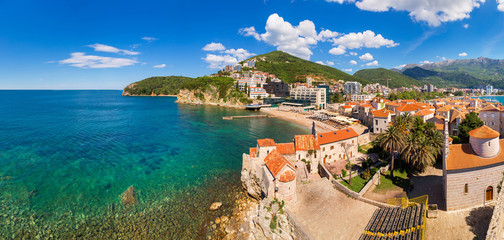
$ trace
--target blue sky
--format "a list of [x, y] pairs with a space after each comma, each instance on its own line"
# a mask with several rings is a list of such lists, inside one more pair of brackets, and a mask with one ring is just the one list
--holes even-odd
[[277, 50], [282, 50], [303, 58], [329, 65], [352, 74], [359, 69], [381, 67], [390, 68], [409, 63], [432, 62], [448, 59], [473, 58], [481, 56], [500, 59], [504, 58], [504, 0], [388, 0], [300, 0], [284, 1], [276, 0], [240, 1], [59, 1], [0, 0], [0, 89], [121, 89], [128, 84], [152, 76], [179, 75], [194, 77], [215, 73], [219, 67], [251, 56]]

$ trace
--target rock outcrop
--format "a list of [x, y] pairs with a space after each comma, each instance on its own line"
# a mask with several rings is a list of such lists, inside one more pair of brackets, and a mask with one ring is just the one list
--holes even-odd
[[218, 90], [213, 86], [209, 86], [205, 91], [197, 90], [193, 90], [181, 89], [177, 96], [177, 103], [200, 104], [221, 106], [226, 107], [244, 109], [246, 104], [240, 101], [240, 99], [233, 97], [228, 97], [220, 98]]
[[222, 202], [215, 202], [213, 203], [212, 203], [209, 209], [213, 211], [213, 210], [217, 210], [218, 209], [222, 206]]
[[261, 200], [263, 195], [261, 187], [258, 181], [259, 181], [255, 176], [251, 175], [249, 171], [247, 169], [243, 169], [241, 172], [241, 180], [243, 188], [247, 190], [248, 195], [257, 200]]
[[128, 90], [128, 89], [132, 89], [136, 84], [137, 83], [131, 83], [133, 84], [129, 84], [126, 88], [123, 89], [122, 96], [133, 96]]
[[139, 202], [138, 201], [136, 194], [136, 189], [132, 184], [126, 191], [121, 194], [120, 198], [123, 206], [126, 207], [130, 207], [135, 205]]

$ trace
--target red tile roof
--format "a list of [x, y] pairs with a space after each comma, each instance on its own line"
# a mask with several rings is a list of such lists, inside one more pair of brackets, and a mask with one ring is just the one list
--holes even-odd
[[504, 147], [504, 139], [500, 139], [499, 142], [501, 150], [497, 156], [490, 158], [482, 158], [475, 154], [472, 150], [470, 144], [453, 144], [449, 146], [449, 153], [448, 157], [446, 161], [446, 170], [453, 170], [466, 169], [480, 167], [504, 162], [504, 151], [501, 151]]
[[252, 157], [256, 157], [257, 155], [257, 148], [250, 148], [249, 151], [249, 155]]
[[416, 106], [413, 104], [405, 104], [401, 106], [396, 109], [397, 111], [404, 112], [416, 111], [418, 110], [418, 106]]
[[273, 139], [258, 139], [257, 142], [260, 148], [261, 147], [266, 147], [275, 146], [275, 143]]
[[383, 109], [381, 110], [377, 110], [371, 111], [371, 112], [374, 118], [375, 117], [388, 118], [388, 116], [389, 116], [391, 112], [389, 110]]
[[288, 170], [281, 174], [280, 178], [279, 176], [279, 181], [284, 182], [289, 182], [294, 180], [296, 176], [294, 172], [290, 170]]
[[413, 116], [426, 116], [430, 114], [434, 114], [434, 111], [428, 110], [429, 109], [425, 109], [421, 110], [414, 114]]
[[280, 144], [276, 144], [276, 149], [279, 153], [283, 155], [290, 154], [295, 154], [295, 150], [294, 143], [278, 143]]
[[368, 108], [366, 107], [373, 108], [373, 106], [369, 104], [361, 104], [363, 105], [359, 105], [359, 107], [363, 107]]
[[280, 154], [280, 153], [275, 150], [273, 150], [264, 160], [265, 163], [267, 167], [275, 178], [277, 178], [277, 176], [282, 169], [287, 165], [290, 165], [294, 170], [294, 166]]
[[294, 142], [296, 151], [302, 151], [315, 150], [319, 150], [320, 148], [320, 146], [318, 142], [314, 137], [313, 135], [295, 135]]
[[487, 126], [484, 126], [480, 127], [470, 131], [469, 134], [472, 137], [482, 139], [486, 139], [497, 138], [501, 135], [498, 132], [492, 129]]
[[340, 130], [331, 132], [327, 132], [318, 134], [318, 141], [320, 145], [336, 142], [347, 139], [356, 137], [359, 135], [351, 128], [347, 128]]
[[343, 105], [343, 106], [340, 107], [347, 108], [352, 108], [352, 106]]
[[486, 107], [480, 110], [480, 112], [487, 111], [500, 111], [498, 108], [491, 104]]

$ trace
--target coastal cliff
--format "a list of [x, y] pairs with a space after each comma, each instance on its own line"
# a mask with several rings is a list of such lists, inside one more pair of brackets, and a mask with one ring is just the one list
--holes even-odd
[[248, 103], [243, 96], [233, 96], [231, 89], [226, 92], [226, 97], [221, 97], [219, 96], [217, 88], [213, 86], [211, 86], [204, 91], [200, 90], [195, 90], [181, 89], [177, 96], [177, 103], [196, 104], [214, 105], [219, 106], [235, 108], [244, 108]]

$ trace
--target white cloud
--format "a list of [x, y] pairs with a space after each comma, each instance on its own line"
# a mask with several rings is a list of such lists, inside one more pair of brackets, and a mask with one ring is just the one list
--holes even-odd
[[241, 34], [244, 36], [251, 36], [255, 38], [256, 40], [260, 41], [261, 39], [260, 33], [259, 35], [257, 32], [254, 26], [250, 26], [252, 27], [244, 28], [240, 29], [239, 32]]
[[81, 52], [75, 52], [71, 53], [71, 57], [67, 59], [59, 61], [59, 63], [64, 64], [68, 64], [75, 67], [84, 68], [118, 68], [133, 65], [139, 62], [134, 59], [121, 58], [107, 57], [91, 55], [87, 55]]
[[223, 55], [207, 54], [205, 58], [202, 59], [204, 60], [210, 64], [208, 67], [208, 68], [213, 69], [221, 69], [225, 67], [227, 65], [234, 65], [238, 63], [238, 60], [234, 57], [230, 55]]
[[[468, 29], [469, 25], [470, 24], [463, 24], [462, 26], [466, 29]], [[503, 1], [504, 1], [504, 0], [503, 0]]]
[[329, 66], [333, 66], [335, 63], [331, 61], [324, 61], [326, 62], [322, 61], [316, 61], [316, 63], [323, 65]]
[[312, 54], [311, 47], [316, 46], [319, 41], [324, 42], [328, 41], [333, 42], [334, 47], [329, 52], [335, 55], [341, 55], [345, 53], [347, 49], [364, 48], [379, 48], [383, 46], [392, 47], [399, 45], [392, 40], [386, 39], [380, 34], [376, 34], [372, 31], [368, 30], [363, 32], [355, 33], [341, 34], [337, 32], [329, 30], [322, 30], [317, 34], [315, 25], [312, 21], [308, 20], [301, 21], [297, 26], [294, 26], [275, 13], [268, 17], [265, 28], [266, 32], [261, 34], [256, 31], [254, 26], [240, 29], [239, 33], [245, 36], [251, 36], [258, 40], [277, 47], [277, 50], [283, 51], [301, 58], [309, 60]]
[[322, 61], [316, 61], [316, 63], [323, 65], [327, 65]]
[[498, 5], [498, 9], [499, 11], [503, 11], [504, 13], [504, 0], [497, 0]]
[[153, 37], [149, 37], [146, 36], [141, 38], [143, 40], [144, 40], [148, 42], [152, 42], [158, 40], [158, 39]]
[[358, 62], [354, 60], [350, 60], [349, 63], [352, 65], [356, 65], [357, 63]]
[[420, 64], [426, 64], [433, 63], [427, 60], [423, 60], [425, 61], [420, 61]]
[[[345, 2], [353, 3], [354, 1], [357, 7], [362, 10], [377, 12], [386, 12], [390, 10], [403, 11], [409, 12], [410, 17], [415, 21], [421, 21], [426, 22], [431, 26], [439, 26], [441, 23], [461, 20], [469, 17], [474, 8], [479, 8], [481, 4], [485, 2], [485, 0], [362, 0], [358, 1], [350, 0], [325, 0], [329, 2], [336, 2], [341, 4]], [[499, 4], [498, 9], [504, 12], [504, 0], [497, 0]]]
[[129, 55], [137, 55], [141, 53], [132, 51], [119, 49], [115, 47], [107, 45], [97, 43], [95, 44], [87, 45], [87, 46], [92, 48], [96, 51], [105, 52], [115, 53]]
[[378, 61], [375, 60], [375, 61], [364, 64], [367, 66], [378, 66], [379, 65]]
[[317, 36], [317, 40], [324, 42], [330, 39], [334, 38], [340, 34], [338, 32], [334, 32], [329, 30], [322, 30]]
[[352, 72], [353, 71], [350, 67], [350, 69], [341, 69], [344, 71], [348, 72]]
[[341, 55], [345, 53], [346, 52], [346, 48], [345, 47], [340, 45], [341, 46], [335, 47], [329, 50], [329, 53], [335, 55]]
[[435, 56], [438, 58], [442, 60], [443, 61], [447, 60], [447, 58], [445, 57]]
[[393, 68], [399, 69], [399, 70], [405, 67], [407, 64], [403, 64], [399, 65]]
[[350, 52], [348, 53], [352, 56], [356, 56], [359, 55], [355, 52]]
[[457, 54], [462, 57], [466, 57], [468, 54], [466, 52], [462, 52], [462, 53]]
[[156, 65], [152, 67], [154, 68], [162, 68], [166, 67], [166, 64], [159, 64], [161, 65]]
[[237, 58], [238, 61], [241, 61], [246, 59], [250, 57], [251, 56], [255, 55], [254, 53], [250, 53], [246, 50], [242, 48], [238, 48], [240, 49], [232, 49], [226, 50], [223, 52], [231, 55]]
[[353, 33], [349, 33], [342, 36], [333, 40], [334, 45], [338, 45], [343, 46], [349, 49], [353, 49], [365, 47], [368, 48], [379, 48], [383, 46], [390, 47], [394, 47], [400, 45], [392, 40], [386, 39], [380, 34], [375, 34], [372, 30], [367, 30], [363, 32]]
[[294, 26], [275, 13], [268, 17], [265, 28], [266, 32], [261, 34], [257, 33], [254, 27], [251, 27], [240, 29], [240, 33], [245, 36], [252, 36], [256, 39], [277, 47], [277, 49], [301, 58], [309, 60], [313, 53], [310, 49], [311, 45], [317, 45], [317, 39], [324, 39], [335, 33], [325, 31], [320, 37], [316, 33], [314, 22], [307, 20], [300, 22], [298, 26]]
[[332, 66], [334, 65], [334, 62], [330, 61], [326, 61], [327, 65]]
[[372, 55], [370, 53], [366, 53], [358, 58], [362, 61], [370, 61], [374, 59]]
[[219, 43], [215, 43], [213, 42], [206, 45], [206, 46], [202, 48], [205, 51], [222, 51], [226, 49], [223, 44]]

